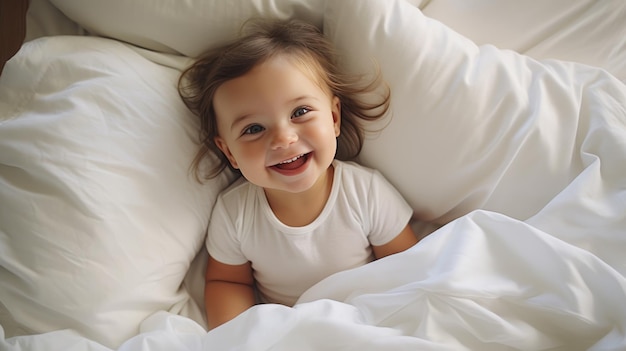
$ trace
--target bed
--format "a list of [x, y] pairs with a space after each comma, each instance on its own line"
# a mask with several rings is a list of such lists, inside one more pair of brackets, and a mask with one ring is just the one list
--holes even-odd
[[[626, 2], [619, 0], [494, 1], [490, 0], [295, 0], [211, 1], [30, 0], [23, 46], [4, 66], [0, 80], [0, 351], [62, 350], [66, 351], [261, 350], [626, 350]], [[380, 170], [400, 191], [416, 211], [412, 226], [423, 239], [413, 248], [362, 267], [332, 275], [309, 289], [293, 307], [270, 304], [258, 305], [228, 323], [207, 333], [203, 309], [204, 239], [215, 196], [235, 178], [229, 173], [199, 185], [188, 171], [197, 143], [197, 123], [177, 95], [176, 83], [181, 70], [199, 53], [233, 39], [242, 22], [253, 16], [302, 19], [318, 25], [335, 45], [346, 69], [368, 73], [377, 65], [392, 89], [392, 113], [385, 128], [368, 136], [359, 162]]]

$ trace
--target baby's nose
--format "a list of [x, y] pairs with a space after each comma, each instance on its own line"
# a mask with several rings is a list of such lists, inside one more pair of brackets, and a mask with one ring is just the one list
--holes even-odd
[[272, 149], [276, 149], [287, 148], [298, 140], [298, 135], [294, 128], [287, 127], [283, 127], [275, 130], [273, 136], [271, 145]]

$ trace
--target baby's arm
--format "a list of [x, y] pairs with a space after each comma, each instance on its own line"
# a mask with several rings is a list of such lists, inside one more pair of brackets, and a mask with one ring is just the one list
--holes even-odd
[[207, 265], [205, 291], [205, 297], [206, 311], [209, 329], [212, 329], [232, 319], [255, 304], [255, 300], [253, 287], [254, 281], [250, 262], [242, 265], [227, 265], [209, 257]]
[[372, 246], [376, 259], [379, 259], [383, 257], [403, 251], [411, 247], [416, 244], [418, 240], [411, 227], [407, 224], [403, 230], [393, 239], [389, 242], [385, 244], [378, 246]]

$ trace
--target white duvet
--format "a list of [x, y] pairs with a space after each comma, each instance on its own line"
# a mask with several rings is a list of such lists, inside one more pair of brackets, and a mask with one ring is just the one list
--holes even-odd
[[[256, 306], [230, 322], [207, 333], [202, 304], [205, 230], [215, 196], [232, 178], [227, 175], [201, 186], [186, 172], [195, 147], [197, 124], [176, 95], [176, 79], [189, 58], [146, 50], [112, 39], [76, 36], [42, 38], [26, 44], [0, 75], [0, 351], [342, 350], [626, 350], [626, 87], [623, 82], [622, 64], [602, 69], [563, 61], [539, 61], [490, 46], [479, 46], [427, 17], [406, 1], [342, 0], [324, 6], [324, 28], [341, 51], [346, 64], [355, 68], [374, 55], [392, 88], [394, 115], [390, 128], [367, 141], [362, 160], [385, 173], [429, 223], [415, 222], [417, 230], [443, 225], [410, 250], [325, 279], [307, 291], [293, 308], [269, 304]], [[612, 2], [614, 16], [626, 15], [626, 3]], [[579, 0], [576, 8], [597, 11], [598, 4], [585, 8]], [[407, 131], [416, 138], [397, 137]]]
[[[117, 350], [169, 351], [174, 350], [487, 350], [623, 350], [626, 346], [626, 278], [590, 253], [570, 245], [528, 225], [494, 213], [477, 211], [447, 225], [407, 252], [392, 256], [363, 267], [331, 276], [308, 291], [294, 308], [277, 305], [258, 305], [229, 323], [207, 333], [203, 327], [188, 318], [163, 312], [155, 313], [141, 324], [141, 334], [123, 343]], [[0, 348], [7, 351], [44, 350], [111, 350], [70, 331], [59, 331], [41, 335], [11, 338], [0, 342]]]

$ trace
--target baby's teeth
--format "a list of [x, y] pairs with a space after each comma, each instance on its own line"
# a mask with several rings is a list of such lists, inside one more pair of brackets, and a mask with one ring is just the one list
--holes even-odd
[[299, 158], [303, 156], [303, 154], [298, 156], [297, 156], [289, 160], [284, 161], [279, 163], [280, 164], [284, 164], [293, 162]]

